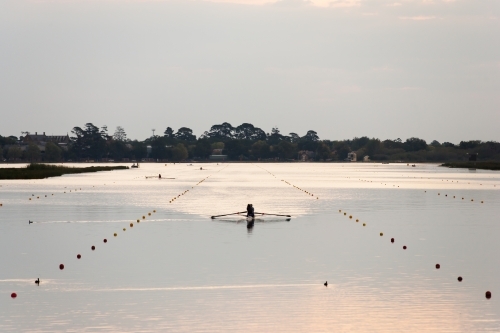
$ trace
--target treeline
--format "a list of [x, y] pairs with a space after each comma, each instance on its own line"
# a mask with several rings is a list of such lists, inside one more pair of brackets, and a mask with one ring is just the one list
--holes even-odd
[[316, 132], [312, 130], [301, 136], [296, 133], [282, 134], [277, 127], [269, 133], [247, 122], [235, 127], [226, 122], [219, 125], [214, 125], [197, 139], [190, 128], [182, 127], [176, 131], [169, 127], [160, 135], [154, 135], [142, 141], [128, 139], [125, 130], [118, 126], [111, 136], [106, 126], [100, 128], [91, 123], [73, 129], [70, 143], [65, 148], [50, 142], [44, 144], [45, 151], [41, 152], [40, 144], [31, 142], [22, 147], [16, 137], [0, 137], [0, 141], [4, 161], [20, 160], [31, 161], [74, 161], [91, 160], [98, 161], [111, 159], [116, 161], [129, 160], [140, 161], [144, 159], [161, 161], [208, 160], [210, 155], [227, 155], [228, 159], [236, 161], [261, 160], [289, 161], [294, 160], [344, 161], [352, 151], [356, 153], [358, 162], [366, 157], [373, 161], [433, 162], [458, 161], [466, 161], [471, 154], [478, 154], [478, 159], [500, 161], [500, 143], [492, 141], [462, 141], [458, 144], [447, 142], [441, 143], [435, 140], [428, 144], [425, 140], [413, 137], [408, 139], [382, 140], [365, 137], [358, 137], [348, 140], [321, 140]]

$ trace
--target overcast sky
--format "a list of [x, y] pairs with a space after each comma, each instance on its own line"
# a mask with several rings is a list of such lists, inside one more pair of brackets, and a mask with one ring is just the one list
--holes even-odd
[[129, 138], [142, 140], [150, 136], [153, 127], [159, 135], [168, 127], [190, 127], [198, 137], [212, 125], [227, 121], [235, 126], [248, 121], [268, 132], [276, 125], [284, 135], [293, 132], [303, 135], [310, 129], [317, 131], [321, 139], [342, 139], [365, 136], [387, 139], [419, 137], [423, 139], [456, 142], [474, 139], [500, 141], [500, 0], [406, 0], [392, 1], [370, 0], [287, 0], [278, 2], [261, 0], [208, 1], [114, 0], [0, 0], [0, 134], [20, 136], [22, 131], [64, 134], [90, 121], [98, 126], [107, 125], [112, 133], [117, 125], [124, 126]]

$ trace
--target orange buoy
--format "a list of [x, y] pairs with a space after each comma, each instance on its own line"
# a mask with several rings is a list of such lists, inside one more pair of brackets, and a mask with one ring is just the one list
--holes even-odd
[[406, 250], [408, 248], [405, 246], [403, 246], [403, 249]]
[[91, 250], [94, 251], [95, 250], [95, 246], [91, 246]]
[[491, 293], [492, 292], [488, 291], [485, 293], [485, 297], [488, 299], [492, 298], [491, 297]]
[[152, 213], [148, 213], [148, 216], [152, 215], [150, 214]]
[[462, 277], [460, 275], [457, 280], [460, 282], [462, 281]]
[[104, 239], [103, 242], [106, 243], [107, 243], [107, 239]]
[[359, 219], [356, 219], [356, 222], [359, 222]]
[[130, 223], [130, 227], [133, 227], [133, 223]]
[[60, 270], [63, 270], [64, 269], [64, 265], [62, 264], [60, 264], [59, 267]]
[[393, 239], [395, 238], [391, 238], [391, 243], [394, 243], [395, 240]]
[[440, 269], [440, 264], [437, 264], [435, 265], [436, 269]]
[[16, 298], [17, 296], [17, 294], [15, 293], [11, 293], [11, 298]]
[[81, 259], [81, 255], [79, 254], [77, 254], [77, 259]]
[[352, 215], [350, 215], [349, 218], [352, 219]]

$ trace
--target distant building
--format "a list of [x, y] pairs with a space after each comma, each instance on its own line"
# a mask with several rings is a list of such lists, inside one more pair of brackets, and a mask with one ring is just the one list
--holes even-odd
[[21, 141], [26, 144], [31, 143], [45, 146], [44, 145], [48, 142], [52, 142], [59, 145], [67, 145], [70, 141], [69, 135], [68, 134], [64, 135], [46, 135], [44, 131], [43, 134], [38, 134], [36, 131], [34, 135], [28, 132], [22, 139]]
[[209, 156], [209, 159], [212, 160], [227, 160], [227, 155], [217, 155], [213, 154]]
[[367, 155], [363, 157], [363, 161], [366, 162], [370, 161], [370, 159], [368, 155]]
[[312, 151], [303, 150], [298, 152], [298, 160], [301, 161], [305, 162], [311, 160], [313, 160], [315, 156], [315, 153]]
[[348, 154], [346, 159], [345, 159], [346, 161], [355, 162], [357, 161], [357, 156], [355, 152], [351, 152], [349, 153]]
[[212, 153], [209, 157], [210, 160], [220, 160], [222, 161], [227, 160], [227, 155], [222, 154], [223, 150], [223, 149], [216, 148], [218, 149], [212, 149]]

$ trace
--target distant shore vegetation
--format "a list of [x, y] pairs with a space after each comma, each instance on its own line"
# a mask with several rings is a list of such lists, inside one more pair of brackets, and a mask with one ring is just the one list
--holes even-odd
[[492, 170], [500, 170], [500, 162], [488, 161], [484, 161], [486, 162], [448, 162], [440, 165], [444, 167], [455, 168], [479, 169]]
[[479, 140], [463, 141], [457, 144], [446, 142], [441, 143], [435, 140], [429, 143], [422, 139], [414, 137], [403, 139], [398, 138], [382, 140], [376, 138], [360, 137], [344, 140], [322, 140], [314, 130], [310, 130], [302, 136], [296, 133], [282, 134], [278, 128], [272, 128], [270, 134], [248, 122], [235, 127], [226, 122], [212, 127], [197, 138], [189, 127], [181, 127], [176, 131], [167, 126], [162, 134], [152, 136], [141, 141], [128, 139], [124, 128], [118, 126], [111, 135], [106, 126], [98, 127], [91, 123], [72, 128], [71, 135], [55, 136], [27, 133], [21, 137], [9, 136], [0, 136], [0, 144], [3, 162], [135, 162], [148, 161], [162, 162], [190, 160], [195, 161], [221, 160], [238, 161], [368, 161], [393, 162], [462, 162], [475, 159], [485, 161], [500, 161], [500, 143], [493, 141], [484, 142]]
[[61, 176], [65, 174], [76, 174], [93, 172], [117, 170], [128, 169], [128, 166], [97, 166], [79, 168], [44, 164], [32, 163], [23, 168], [0, 168], [0, 179], [41, 179], [51, 177]]

